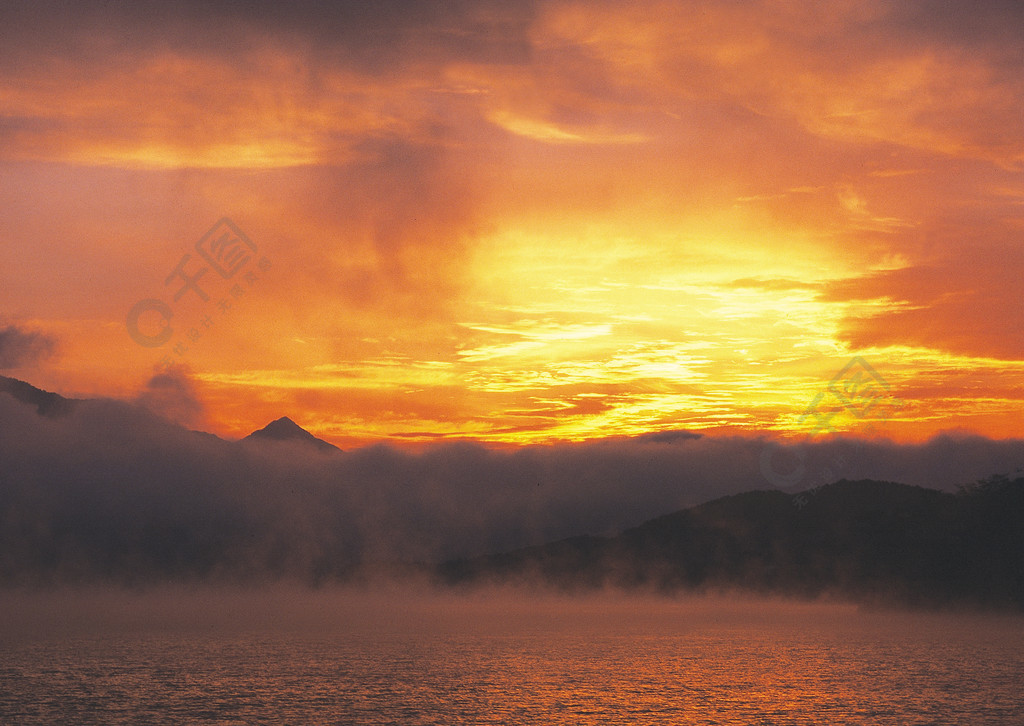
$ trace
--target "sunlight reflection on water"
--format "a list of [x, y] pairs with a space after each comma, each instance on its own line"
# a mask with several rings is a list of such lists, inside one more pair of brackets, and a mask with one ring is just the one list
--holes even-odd
[[[707, 723], [730, 724], [949, 724], [1024, 723], [1024, 631], [1022, 618], [859, 612], [849, 606], [701, 599], [520, 597], [506, 593], [478, 598], [321, 593], [259, 600], [251, 594], [201, 600], [184, 595], [162, 610], [157, 595], [124, 608], [105, 607], [112, 619], [68, 623], [37, 604], [13, 609], [19, 628], [4, 627], [0, 655], [0, 723], [179, 723], [538, 724]], [[103, 598], [74, 607], [76, 614], [105, 608]]]

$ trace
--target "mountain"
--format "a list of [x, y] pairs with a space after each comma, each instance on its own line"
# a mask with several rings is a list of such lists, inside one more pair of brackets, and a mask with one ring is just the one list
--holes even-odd
[[[293, 577], [313, 584], [379, 573], [384, 563], [410, 563], [448, 584], [483, 582], [540, 583], [562, 589], [612, 587], [667, 591], [717, 589], [809, 596], [825, 594], [866, 601], [888, 600], [921, 605], [973, 604], [1024, 609], [1024, 479], [989, 478], [956, 494], [882, 481], [842, 481], [794, 496], [777, 491], [747, 491], [667, 514], [610, 537], [580, 536], [522, 549], [512, 549], [543, 530], [553, 539], [573, 533], [608, 530], [603, 510], [589, 520], [579, 515], [589, 507], [626, 509], [659, 479], [622, 462], [635, 462], [659, 446], [676, 447], [676, 434], [645, 440], [639, 455], [598, 459], [595, 467], [610, 471], [595, 478], [580, 468], [580, 455], [596, 456], [594, 447], [504, 457], [479, 446], [447, 447], [419, 457], [382, 446], [353, 457], [301, 457], [301, 450], [339, 451], [284, 417], [236, 443], [188, 430], [134, 403], [104, 399], [66, 399], [15, 379], [0, 377], [0, 392], [30, 405], [0, 405], [0, 584], [98, 581], [132, 583], [219, 577], [256, 580]], [[564, 468], [566, 477], [537, 475], [545, 461]], [[58, 425], [41, 425], [37, 418], [74, 410]], [[464, 552], [499, 552], [488, 556], [443, 561]], [[965, 451], [946, 440], [946, 460]], [[267, 441], [303, 441], [291, 447], [267, 445]], [[601, 491], [605, 478], [615, 479], [615, 489]]]
[[443, 582], [454, 584], [487, 581], [537, 582], [566, 589], [612, 586], [662, 590], [737, 589], [802, 596], [834, 594], [862, 601], [884, 601], [918, 605], [965, 603], [1024, 609], [1024, 479], [993, 478], [955, 494], [887, 482], [841, 481], [795, 497], [778, 491], [753, 491], [719, 499], [655, 519], [613, 537], [582, 536], [494, 555], [446, 562], [435, 571]]
[[40, 415], [53, 418], [67, 414], [74, 408], [79, 400], [64, 398], [58, 394], [42, 390], [20, 380], [0, 375], [0, 393], [7, 393], [20, 402], [35, 406]]
[[[0, 375], [0, 393], [7, 393], [20, 402], [33, 406], [41, 416], [55, 418], [68, 414], [82, 401], [78, 399], [69, 399], [52, 392], [43, 390], [21, 380]], [[314, 436], [296, 424], [289, 417], [282, 417], [272, 422], [263, 428], [248, 435], [243, 440], [261, 439], [305, 441], [323, 451], [342, 451], [338, 447]], [[192, 432], [198, 435], [220, 441], [219, 437], [203, 432]]]
[[244, 438], [243, 441], [252, 440], [301, 441], [312, 445], [323, 451], [341, 452], [342, 450], [330, 443], [316, 437], [298, 425], [288, 417], [281, 417], [263, 428], [253, 432]]

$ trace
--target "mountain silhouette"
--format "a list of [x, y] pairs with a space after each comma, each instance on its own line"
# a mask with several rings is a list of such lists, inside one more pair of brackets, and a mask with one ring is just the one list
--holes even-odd
[[[579, 536], [513, 550], [543, 525], [552, 539], [589, 530], [573, 507], [586, 508], [595, 488], [564, 504], [578, 488], [573, 477], [553, 496], [534, 486], [500, 489], [500, 478], [533, 483], [537, 471], [516, 480], [513, 460], [495, 459], [482, 448], [443, 449], [418, 458], [380, 447], [365, 455], [294, 462], [301, 447], [340, 452], [284, 416], [237, 443], [187, 429], [134, 403], [107, 399], [67, 399], [13, 378], [0, 377], [0, 392], [28, 405], [0, 407], [0, 588], [6, 584], [98, 581], [132, 583], [219, 577], [257, 580], [294, 577], [314, 584], [379, 574], [395, 564], [453, 585], [493, 582], [539, 584], [567, 590], [608, 587], [659, 591], [726, 590], [913, 604], [1024, 608], [1024, 478], [991, 477], [955, 492], [873, 480], [842, 481], [795, 495], [775, 490], [749, 491], [715, 499], [650, 520], [612, 536]], [[616, 469], [607, 476], [622, 479], [638, 497], [651, 480]], [[70, 413], [59, 425], [39, 425], [35, 419]], [[676, 434], [656, 439], [656, 446], [675, 446]], [[303, 442], [290, 447], [267, 446], [268, 441]], [[467, 552], [496, 554], [451, 559]]]
[[43, 390], [21, 380], [0, 375], [0, 392], [7, 393], [20, 402], [35, 406], [39, 415], [54, 418], [70, 413], [79, 400], [65, 398], [57, 394]]
[[312, 445], [323, 451], [341, 452], [339, 448], [323, 440], [316, 437], [298, 425], [288, 417], [281, 417], [263, 428], [253, 432], [244, 438], [243, 441], [261, 440], [292, 441], [301, 441]]
[[778, 491], [754, 491], [722, 498], [649, 521], [612, 537], [582, 536], [494, 555], [449, 561], [435, 570], [441, 581], [451, 584], [491, 581], [537, 582], [565, 589], [612, 587], [672, 590], [735, 589], [811, 597], [830, 593], [862, 601], [895, 602], [916, 605], [977, 604], [1024, 609], [1024, 481], [994, 477], [954, 494], [889, 482], [844, 480], [795, 497]]

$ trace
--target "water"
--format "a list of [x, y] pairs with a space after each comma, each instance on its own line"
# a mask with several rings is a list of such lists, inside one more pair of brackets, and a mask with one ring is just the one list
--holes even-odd
[[713, 599], [672, 600], [607, 596], [578, 599], [504, 593], [466, 598], [405, 593], [274, 593], [10, 595], [1, 603], [9, 615], [0, 629], [0, 724], [119, 724], [123, 723], [468, 724], [1024, 724], [1024, 618], [859, 611], [849, 606]]

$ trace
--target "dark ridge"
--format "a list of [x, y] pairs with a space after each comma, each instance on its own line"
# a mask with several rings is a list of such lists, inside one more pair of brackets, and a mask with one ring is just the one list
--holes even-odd
[[809, 597], [835, 593], [857, 601], [931, 607], [971, 605], [1024, 610], [1024, 481], [994, 477], [955, 494], [889, 482], [845, 480], [794, 496], [777, 491], [753, 491], [726, 497], [657, 518], [612, 537], [579, 537], [504, 553], [443, 563], [435, 571], [441, 581], [450, 584], [503, 581], [535, 582], [570, 590], [605, 586], [662, 590], [735, 589]]
[[18, 401], [34, 406], [39, 414], [46, 417], [55, 418], [68, 414], [80, 402], [76, 399], [68, 399], [57, 394], [39, 389], [23, 381], [5, 376], [0, 376], [0, 392], [9, 394]]
[[663, 431], [651, 432], [639, 435], [638, 438], [644, 441], [655, 443], [673, 444], [679, 441], [698, 439], [702, 438], [704, 434], [683, 430], [665, 430]]
[[320, 451], [328, 451], [341, 452], [339, 448], [330, 443], [316, 437], [298, 425], [288, 417], [281, 417], [263, 428], [253, 432], [242, 440], [253, 440], [266, 439], [278, 441], [302, 441], [317, 447]]

